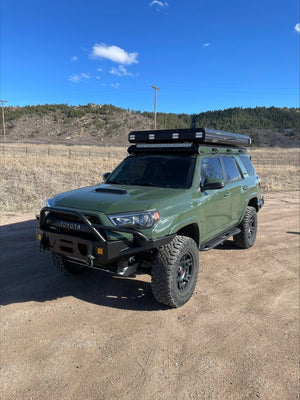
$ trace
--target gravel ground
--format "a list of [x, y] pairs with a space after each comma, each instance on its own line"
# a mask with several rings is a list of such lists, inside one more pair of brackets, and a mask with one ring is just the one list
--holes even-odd
[[67, 275], [58, 271], [52, 266], [48, 255], [39, 256], [34, 237], [35, 222], [33, 215], [2, 217], [0, 234], [1, 300], [1, 400], [8, 400], [125, 400], [210, 400], [247, 399], [290, 400], [299, 399], [299, 192], [267, 194], [265, 205], [259, 214], [259, 232], [255, 246], [248, 250], [236, 250], [230, 240], [207, 253], [200, 253], [200, 270], [196, 290], [191, 300], [180, 309], [168, 309], [155, 301], [151, 294], [150, 277], [121, 278], [94, 270], [80, 277]]

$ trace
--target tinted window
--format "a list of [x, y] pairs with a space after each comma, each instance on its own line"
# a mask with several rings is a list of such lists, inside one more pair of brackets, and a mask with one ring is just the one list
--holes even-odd
[[231, 157], [222, 157], [222, 161], [224, 166], [225, 172], [227, 176], [227, 181], [234, 181], [240, 179], [240, 174], [238, 170], [237, 166], [234, 159]]
[[251, 176], [255, 175], [255, 170], [249, 157], [250, 156], [244, 155], [240, 155], [239, 158], [246, 169], [247, 173]]
[[195, 158], [191, 156], [179, 155], [158, 155], [139, 155], [127, 157], [112, 173], [106, 183], [111, 184], [133, 185], [165, 187], [170, 188], [188, 188], [191, 186], [193, 175], [195, 162]]
[[207, 157], [202, 159], [201, 166], [201, 184], [203, 184], [206, 178], [214, 178], [223, 179], [223, 176], [221, 167], [220, 162], [218, 157]]

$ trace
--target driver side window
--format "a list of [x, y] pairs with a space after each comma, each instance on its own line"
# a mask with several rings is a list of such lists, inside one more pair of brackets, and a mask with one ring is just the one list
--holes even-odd
[[214, 178], [223, 179], [223, 176], [219, 158], [217, 157], [206, 157], [202, 159], [201, 164], [201, 180], [200, 185], [202, 186], [207, 178]]

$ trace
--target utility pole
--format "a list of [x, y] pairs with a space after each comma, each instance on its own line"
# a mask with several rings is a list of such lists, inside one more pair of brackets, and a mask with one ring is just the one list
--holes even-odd
[[159, 88], [155, 86], [152, 86], [152, 87], [154, 90], [154, 130], [156, 130], [156, 111], [157, 95], [157, 90], [159, 90]]
[[6, 140], [6, 135], [5, 126], [4, 111], [4, 103], [8, 102], [4, 100], [0, 100], [2, 104], [2, 117], [3, 127], [4, 143]]

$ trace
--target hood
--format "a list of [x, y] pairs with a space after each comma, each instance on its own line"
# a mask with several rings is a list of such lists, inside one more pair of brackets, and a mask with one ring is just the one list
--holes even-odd
[[60, 194], [54, 197], [51, 205], [55, 206], [101, 212], [108, 214], [148, 210], [154, 208], [166, 207], [173, 203], [172, 198], [177, 197], [184, 191], [180, 189], [175, 189], [152, 187], [102, 184], [100, 185], [83, 188]]

